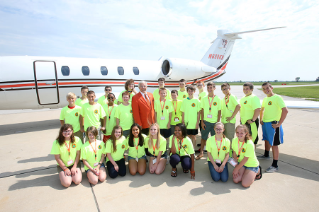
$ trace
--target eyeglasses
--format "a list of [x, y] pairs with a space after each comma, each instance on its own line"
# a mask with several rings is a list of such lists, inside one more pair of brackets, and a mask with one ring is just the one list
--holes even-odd
[[114, 97], [108, 97], [108, 99], [114, 99]]
[[73, 131], [71, 130], [67, 130], [63, 131], [63, 133], [71, 133]]
[[214, 129], [217, 131], [222, 131], [224, 129], [218, 128]]
[[105, 91], [111, 91], [111, 89], [105, 89]]

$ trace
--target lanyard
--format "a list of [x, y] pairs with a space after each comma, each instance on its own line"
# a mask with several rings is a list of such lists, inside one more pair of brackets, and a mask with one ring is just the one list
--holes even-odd
[[[183, 140], [183, 138], [179, 143], [178, 147], [179, 153], [181, 148], [182, 148]], [[178, 139], [177, 138], [177, 140], [178, 140]]]
[[68, 151], [70, 157], [70, 149], [71, 141], [69, 141], [69, 145], [68, 147], [65, 141], [65, 145]]
[[162, 112], [162, 116], [163, 114], [163, 110], [165, 106], [166, 99], [164, 99], [164, 103], [162, 107], [162, 101], [160, 101]]
[[109, 119], [110, 121], [110, 118], [112, 111], [114, 107], [114, 106], [113, 104], [111, 111], [109, 111], [109, 105], [108, 108]]
[[227, 109], [228, 107], [229, 99], [229, 95], [227, 96], [225, 96], [225, 102]]
[[89, 139], [90, 147], [91, 145], [93, 152], [94, 150], [95, 156], [95, 161], [97, 158], [97, 143], [95, 139], [95, 150], [93, 147], [90, 140]]
[[175, 108], [174, 101], [172, 101], [174, 110], [175, 112], [175, 116], [177, 112], [176, 113], [177, 109], [177, 100], [176, 102], [176, 106]]
[[209, 111], [211, 111], [211, 106], [213, 102], [215, 95], [214, 95], [211, 102], [210, 103], [209, 96], [208, 97], [209, 107]]
[[[242, 149], [245, 142], [243, 142], [243, 145], [242, 143], [240, 150], [239, 148], [238, 152], [237, 161], [239, 159], [241, 152]], [[240, 143], [238, 138], [238, 149], [239, 147], [239, 143]]]
[[156, 142], [154, 147], [154, 141], [152, 145], [153, 147], [153, 154], [155, 158], [155, 154]]
[[139, 138], [138, 140], [137, 145], [135, 147], [138, 152]]
[[221, 139], [221, 142], [219, 148], [218, 146], [217, 139], [215, 135], [215, 140], [218, 151], [218, 156], [219, 158], [219, 154], [221, 147], [223, 139]]

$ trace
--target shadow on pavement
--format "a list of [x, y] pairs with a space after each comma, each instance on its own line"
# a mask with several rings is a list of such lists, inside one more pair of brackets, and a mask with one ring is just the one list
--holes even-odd
[[53, 161], [55, 160], [54, 155], [47, 154], [49, 155], [35, 158], [31, 158], [23, 160], [18, 161], [18, 163], [23, 163], [38, 162], [49, 161]]
[[23, 133], [40, 131], [45, 130], [55, 129], [59, 129], [60, 125], [60, 123], [58, 119], [54, 119], [52, 120], [47, 120], [41, 121], [29, 122], [13, 124], [4, 125], [0, 125], [0, 136], [7, 135]]

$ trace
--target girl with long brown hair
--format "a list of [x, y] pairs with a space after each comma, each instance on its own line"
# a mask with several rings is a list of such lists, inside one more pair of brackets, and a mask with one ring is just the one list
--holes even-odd
[[126, 169], [125, 165], [124, 152], [126, 149], [126, 141], [124, 136], [123, 135], [123, 130], [121, 126], [117, 125], [113, 128], [110, 139], [106, 142], [105, 154], [107, 155], [107, 167], [108, 173], [111, 178], [115, 178], [119, 175], [121, 176], [125, 176], [126, 174]]
[[79, 163], [80, 157], [80, 153], [82, 142], [80, 138], [76, 137], [73, 133], [73, 129], [72, 125], [68, 124], [64, 124], [60, 129], [59, 134], [57, 138], [53, 143], [52, 148], [50, 154], [54, 155], [57, 162], [57, 169], [61, 183], [65, 187], [69, 187], [73, 181], [75, 184], [79, 184], [82, 180], [82, 176], [80, 162]]

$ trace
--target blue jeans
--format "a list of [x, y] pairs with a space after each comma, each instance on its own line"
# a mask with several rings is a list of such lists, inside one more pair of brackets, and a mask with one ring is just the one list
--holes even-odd
[[[223, 182], [227, 182], [229, 174], [228, 173], [228, 166], [227, 162], [226, 164], [223, 171], [220, 173], [215, 170], [213, 164], [209, 161], [208, 160], [208, 164], [211, 176], [213, 180], [217, 182], [217, 181], [221, 180]], [[220, 164], [215, 164], [219, 167], [222, 165]]]

